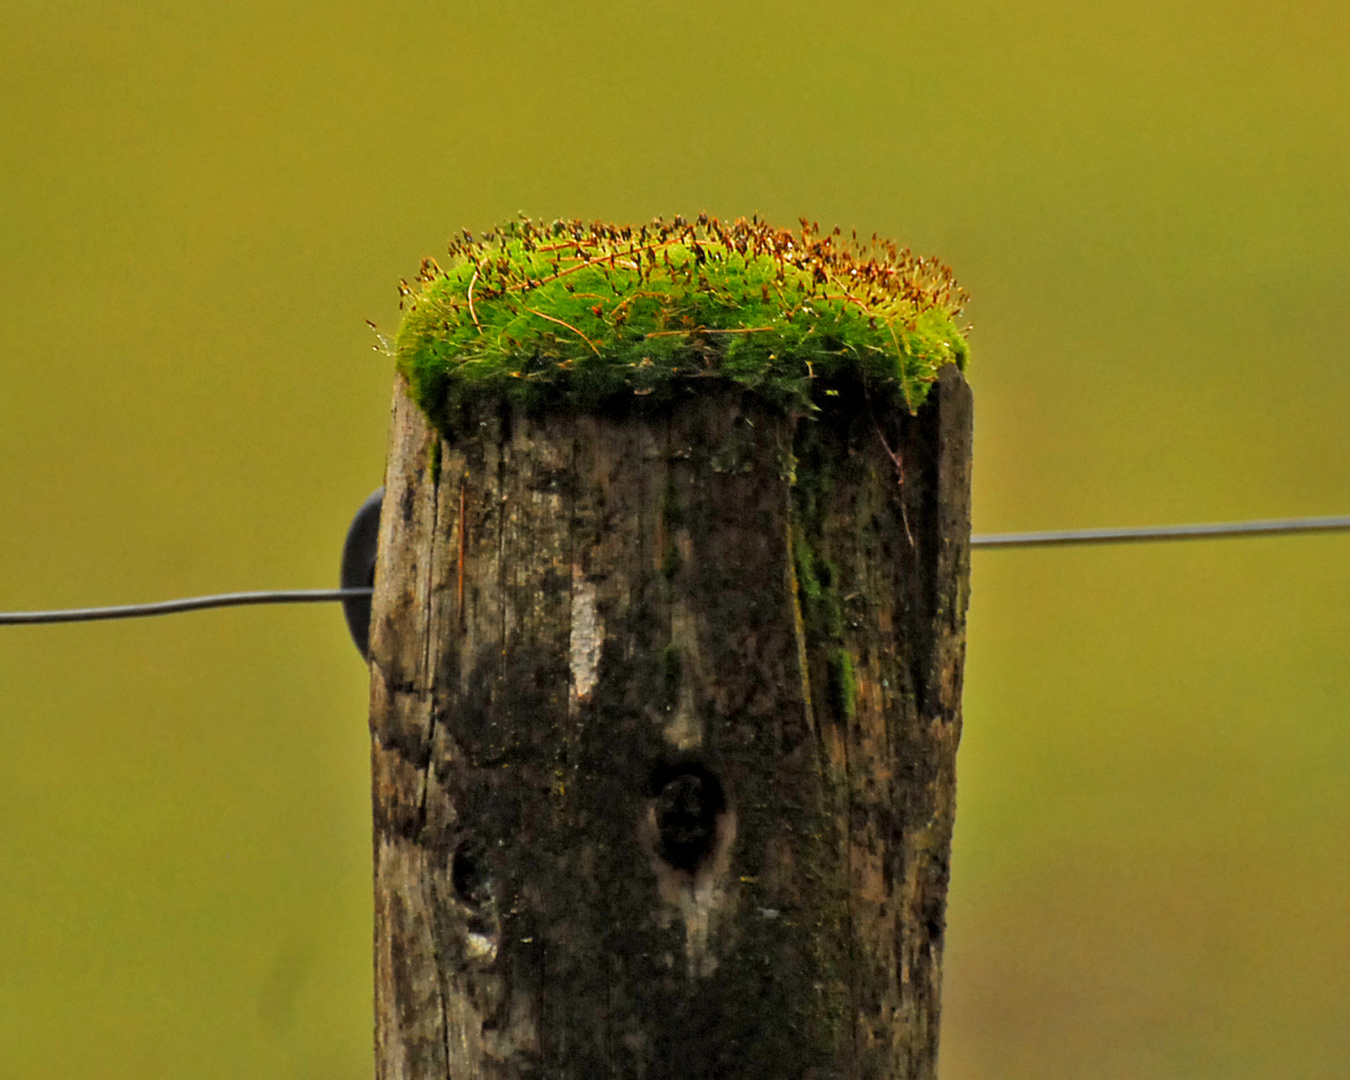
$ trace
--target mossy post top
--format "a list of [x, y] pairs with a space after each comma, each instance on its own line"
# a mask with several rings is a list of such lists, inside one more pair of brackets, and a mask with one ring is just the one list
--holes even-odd
[[664, 403], [705, 386], [737, 384], [788, 411], [808, 415], [843, 386], [862, 387], [871, 406], [915, 410], [940, 368], [951, 362], [964, 368], [969, 351], [958, 323], [966, 296], [948, 267], [873, 236], [869, 242], [801, 220], [799, 230], [776, 229], [757, 218], [726, 223], [702, 214], [694, 221], [657, 219], [639, 226], [569, 221], [538, 223], [523, 217], [475, 238], [467, 231], [450, 242], [448, 266], [424, 258], [415, 286], [400, 282], [404, 317], [393, 347], [397, 366], [425, 414], [447, 435], [474, 400], [493, 396], [533, 408], [608, 409], [642, 398]]

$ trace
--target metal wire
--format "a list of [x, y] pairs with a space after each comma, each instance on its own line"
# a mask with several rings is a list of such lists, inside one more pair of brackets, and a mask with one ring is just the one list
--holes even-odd
[[970, 542], [974, 548], [1001, 548], [1120, 543], [1147, 541], [1199, 539], [1279, 535], [1310, 532], [1350, 531], [1350, 516], [1317, 517], [1146, 527], [1109, 528], [973, 535]]
[[15, 625], [95, 621], [155, 616], [213, 608], [269, 604], [315, 603], [370, 596], [372, 588], [347, 588], [342, 589], [290, 590], [245, 592], [177, 599], [163, 602], [106, 607], [22, 612], [0, 612], [0, 625]]
[[[1350, 531], [1350, 515], [1150, 527], [1109, 528], [989, 534], [976, 534], [971, 537], [971, 547], [984, 549], [1059, 546], [1282, 535], [1298, 533]], [[178, 599], [155, 603], [48, 611], [0, 612], [0, 625], [25, 625], [137, 618], [224, 607], [271, 604], [328, 602], [372, 596], [371, 588], [257, 591]]]

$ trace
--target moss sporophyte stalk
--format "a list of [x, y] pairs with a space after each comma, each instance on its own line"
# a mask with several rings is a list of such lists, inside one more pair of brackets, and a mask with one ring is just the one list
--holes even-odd
[[392, 350], [418, 404], [444, 432], [470, 401], [492, 395], [533, 407], [606, 408], [632, 398], [667, 399], [703, 380], [738, 384], [784, 409], [807, 415], [842, 383], [862, 384], [873, 403], [915, 410], [945, 363], [965, 366], [969, 351], [958, 323], [966, 297], [947, 266], [872, 236], [870, 243], [801, 220], [799, 230], [778, 229], [756, 219], [726, 223], [703, 214], [691, 222], [678, 217], [635, 226], [565, 221], [537, 223], [523, 217], [475, 238], [467, 232], [449, 242], [447, 266], [425, 258], [415, 284], [400, 283], [403, 320]]

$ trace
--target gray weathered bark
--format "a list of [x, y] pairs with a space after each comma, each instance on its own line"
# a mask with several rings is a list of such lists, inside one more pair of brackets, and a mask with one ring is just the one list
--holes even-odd
[[970, 392], [959, 372], [948, 366], [918, 416], [873, 416], [863, 397], [809, 421], [786, 418], [733, 389], [690, 396], [673, 409], [596, 418], [484, 408], [471, 430], [442, 441], [398, 389], [396, 393], [371, 631], [377, 1075], [382, 1078], [913, 1078], [934, 1076], [969, 569]]

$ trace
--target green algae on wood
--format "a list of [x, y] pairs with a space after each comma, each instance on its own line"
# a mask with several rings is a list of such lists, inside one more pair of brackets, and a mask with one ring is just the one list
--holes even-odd
[[514, 221], [474, 239], [467, 231], [449, 243], [447, 266], [425, 258], [414, 287], [401, 282], [403, 321], [394, 344], [396, 362], [417, 403], [443, 433], [473, 400], [493, 395], [536, 409], [556, 405], [591, 411], [638, 397], [665, 399], [704, 380], [737, 383], [789, 412], [808, 413], [842, 381], [862, 384], [876, 404], [915, 411], [941, 368], [952, 362], [964, 368], [969, 351], [958, 323], [966, 297], [947, 266], [874, 237], [869, 243], [802, 221], [797, 231], [776, 228], [756, 219], [724, 223], [702, 214], [693, 223], [678, 217], [636, 226], [574, 221]]

